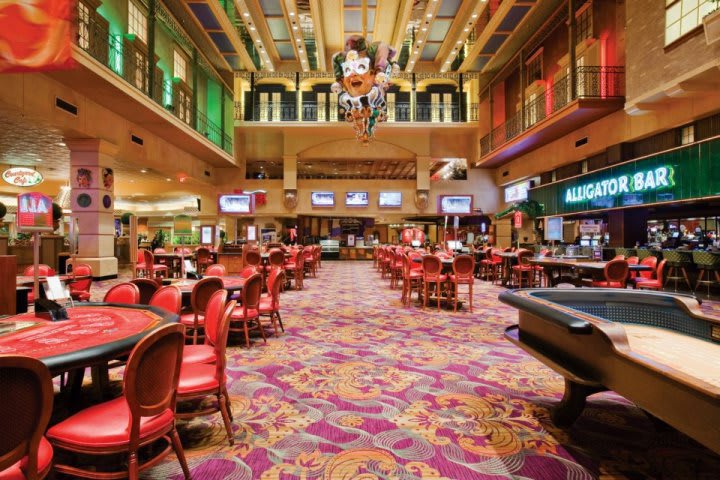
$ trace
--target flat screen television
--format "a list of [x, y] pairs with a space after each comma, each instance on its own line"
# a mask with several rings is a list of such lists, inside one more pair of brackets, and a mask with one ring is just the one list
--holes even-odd
[[238, 215], [251, 214], [254, 212], [254, 195], [250, 194], [218, 194], [218, 214]]
[[393, 207], [397, 208], [402, 206], [402, 192], [379, 192], [379, 207]]
[[368, 192], [346, 192], [345, 205], [349, 207], [367, 207], [369, 204], [369, 196]]
[[334, 207], [335, 203], [334, 196], [334, 192], [320, 191], [316, 192], [311, 192], [311, 205], [314, 207]]
[[438, 197], [438, 213], [445, 215], [467, 215], [472, 214], [473, 204], [473, 195], [442, 195]]
[[458, 250], [456, 251], [462, 250], [463, 246], [461, 241], [447, 241], [447, 245], [450, 250]]

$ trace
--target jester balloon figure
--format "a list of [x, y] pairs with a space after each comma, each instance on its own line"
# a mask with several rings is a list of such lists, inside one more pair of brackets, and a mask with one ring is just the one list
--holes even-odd
[[337, 82], [332, 85], [332, 91], [338, 94], [338, 103], [344, 111], [346, 120], [352, 124], [357, 137], [366, 146], [373, 136], [374, 130], [378, 122], [386, 121], [387, 116], [385, 98], [385, 92], [388, 88], [391, 77], [399, 71], [398, 64], [392, 61], [397, 51], [382, 42], [376, 42], [368, 45], [364, 37], [356, 35], [348, 38], [343, 52], [336, 53], [333, 57], [333, 67]]

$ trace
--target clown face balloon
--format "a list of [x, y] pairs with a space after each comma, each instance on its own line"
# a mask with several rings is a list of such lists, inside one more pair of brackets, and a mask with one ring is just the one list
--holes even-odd
[[333, 66], [337, 81], [332, 87], [332, 91], [339, 94], [338, 101], [340, 105], [344, 110], [346, 120], [352, 124], [358, 139], [367, 144], [373, 135], [374, 128], [378, 122], [385, 121], [387, 117], [384, 96], [389, 84], [390, 76], [397, 70], [397, 66], [392, 60], [396, 52], [387, 45], [379, 42], [374, 43], [368, 46], [364, 38], [360, 36], [352, 36], [347, 40], [344, 51], [336, 53], [333, 57]]

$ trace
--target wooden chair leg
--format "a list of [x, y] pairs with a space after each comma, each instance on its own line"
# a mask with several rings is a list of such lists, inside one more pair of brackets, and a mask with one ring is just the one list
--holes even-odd
[[221, 412], [227, 435], [230, 446], [234, 445], [234, 442], [231, 424], [227, 408], [227, 399], [224, 394], [218, 392], [217, 397], [218, 405]]
[[191, 478], [190, 472], [187, 463], [183, 448], [178, 434], [174, 427], [170, 433], [170, 437], [172, 444], [174, 450], [182, 469], [185, 480], [190, 480]]
[[243, 320], [244, 332], [245, 337], [246, 341], [246, 347], [249, 348], [250, 348], [249, 329], [247, 320]]
[[226, 386], [224, 386], [223, 389], [223, 394], [227, 400], [227, 409], [229, 418], [231, 422], [234, 420], [233, 417], [232, 408], [230, 398], [231, 398], [227, 390]]

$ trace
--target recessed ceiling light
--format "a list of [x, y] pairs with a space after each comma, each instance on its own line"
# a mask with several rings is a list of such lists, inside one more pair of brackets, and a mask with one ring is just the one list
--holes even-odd
[[43, 162], [43, 160], [39, 158], [34, 159], [37, 161], [35, 162]]
[[425, 16], [428, 18], [432, 18], [432, 13], [429, 13]]
[[261, 43], [261, 39], [257, 39], [256, 41], [257, 43]]
[[464, 31], [467, 32], [470, 30], [467, 28], [465, 28]]
[[293, 30], [296, 30], [294, 31], [298, 30], [298, 27], [297, 26], [293, 26]]
[[409, 64], [413, 64], [416, 62], [413, 60], [409, 62], [411, 63]]
[[56, 145], [64, 147], [67, 145], [63, 142], [60, 142]]
[[477, 18], [478, 14], [476, 13], [472, 15], [473, 20], [475, 18]]
[[423, 32], [426, 32], [427, 30], [426, 26], [425, 28], [424, 26], [422, 29]]
[[251, 31], [255, 31], [255, 27], [253, 26], [251, 26], [250, 29]]
[[289, 14], [291, 17], [295, 15], [295, 13], [294, 12], [290, 12]]
[[299, 53], [303, 53], [303, 49], [301, 48], [299, 48], [298, 51]]
[[462, 42], [463, 41], [459, 40], [455, 43], [459, 45], [460, 44], [462, 44]]
[[301, 39], [300, 38], [296, 38], [296, 42], [299, 42], [297, 43], [301, 42]]
[[422, 40], [418, 40], [417, 43], [420, 44], [422, 43]]
[[450, 62], [450, 60], [448, 60], [444, 63], [449, 64]]
[[140, 170], [141, 173], [147, 173], [148, 171], [148, 170], [143, 168], [143, 169]]
[[169, 182], [171, 181], [171, 178], [166, 178], [166, 181]]
[[419, 50], [415, 50], [414, 53], [417, 54], [419, 53]]
[[245, 17], [249, 17], [249, 13], [248, 12], [244, 12], [243, 14]]

